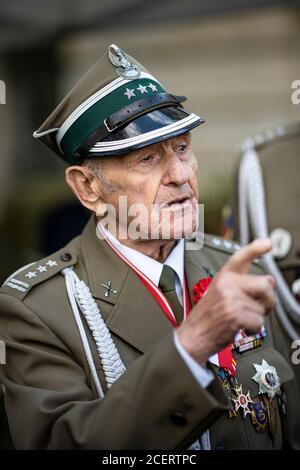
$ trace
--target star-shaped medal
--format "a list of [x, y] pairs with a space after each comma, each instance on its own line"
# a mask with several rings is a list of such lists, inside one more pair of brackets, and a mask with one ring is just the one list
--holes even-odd
[[259, 394], [267, 394], [270, 400], [274, 399], [275, 394], [280, 394], [280, 380], [277, 373], [275, 367], [271, 366], [263, 359], [261, 365], [257, 364], [253, 364], [256, 371], [256, 374], [252, 378], [259, 386]]
[[244, 419], [246, 417], [248, 413], [251, 414], [253, 413], [249, 407], [249, 405], [253, 403], [253, 402], [250, 396], [250, 392], [248, 390], [247, 394], [244, 394], [242, 389], [242, 385], [238, 384], [234, 386], [234, 391], [236, 395], [236, 399], [235, 397], [231, 397], [231, 399], [234, 403], [236, 413], [240, 407], [243, 411], [243, 415]]

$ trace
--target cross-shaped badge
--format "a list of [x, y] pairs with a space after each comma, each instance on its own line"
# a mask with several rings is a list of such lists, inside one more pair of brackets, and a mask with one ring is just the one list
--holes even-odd
[[112, 288], [112, 284], [110, 280], [106, 283], [108, 284], [101, 283], [101, 287], [102, 285], [106, 290], [104, 294], [105, 297], [108, 297], [110, 293], [110, 292], [114, 294], [118, 293], [116, 292], [118, 291]]

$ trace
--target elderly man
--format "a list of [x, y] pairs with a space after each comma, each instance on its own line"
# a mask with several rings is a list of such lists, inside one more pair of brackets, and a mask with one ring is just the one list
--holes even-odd
[[204, 247], [197, 237], [190, 241], [198, 227], [197, 204], [197, 161], [192, 149], [190, 131], [204, 120], [182, 108], [183, 97], [168, 94], [159, 82], [137, 62], [113, 44], [107, 52], [70, 92], [34, 135], [45, 143], [69, 164], [65, 179], [82, 204], [93, 213], [82, 235], [51, 256], [22, 268], [7, 279], [1, 290], [0, 332], [7, 345], [7, 363], [4, 370], [6, 408], [14, 444], [19, 449], [203, 449], [217, 448], [240, 449], [274, 449], [299, 447], [299, 422], [294, 375], [286, 359], [274, 312], [274, 279], [262, 273], [258, 263], [252, 265], [253, 261], [270, 250], [270, 240], [258, 240], [241, 250], [215, 237], [206, 237]]

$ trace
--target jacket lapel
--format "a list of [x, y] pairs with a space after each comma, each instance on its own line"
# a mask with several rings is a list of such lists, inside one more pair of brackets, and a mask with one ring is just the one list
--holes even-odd
[[191, 301], [194, 295], [193, 288], [199, 280], [205, 278], [210, 277], [210, 272], [213, 276], [215, 274], [214, 269], [211, 265], [210, 261], [206, 259], [205, 254], [204, 248], [197, 250], [187, 250], [185, 245], [185, 272], [188, 286], [189, 294]]
[[110, 330], [124, 339], [142, 352], [146, 352], [168, 333], [172, 329], [172, 325], [150, 293], [133, 271], [130, 269], [117, 302], [107, 320], [107, 324]]

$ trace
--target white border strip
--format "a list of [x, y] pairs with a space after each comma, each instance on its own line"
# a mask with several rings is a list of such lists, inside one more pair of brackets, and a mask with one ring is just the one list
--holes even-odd
[[177, 122], [161, 128], [157, 130], [153, 131], [137, 136], [117, 141], [107, 142], [97, 142], [89, 151], [89, 153], [95, 153], [121, 149], [129, 147], [131, 145], [144, 142], [149, 140], [153, 138], [161, 136], [173, 131], [179, 130], [184, 127], [188, 124], [195, 122], [201, 118], [194, 114], [192, 114]]

